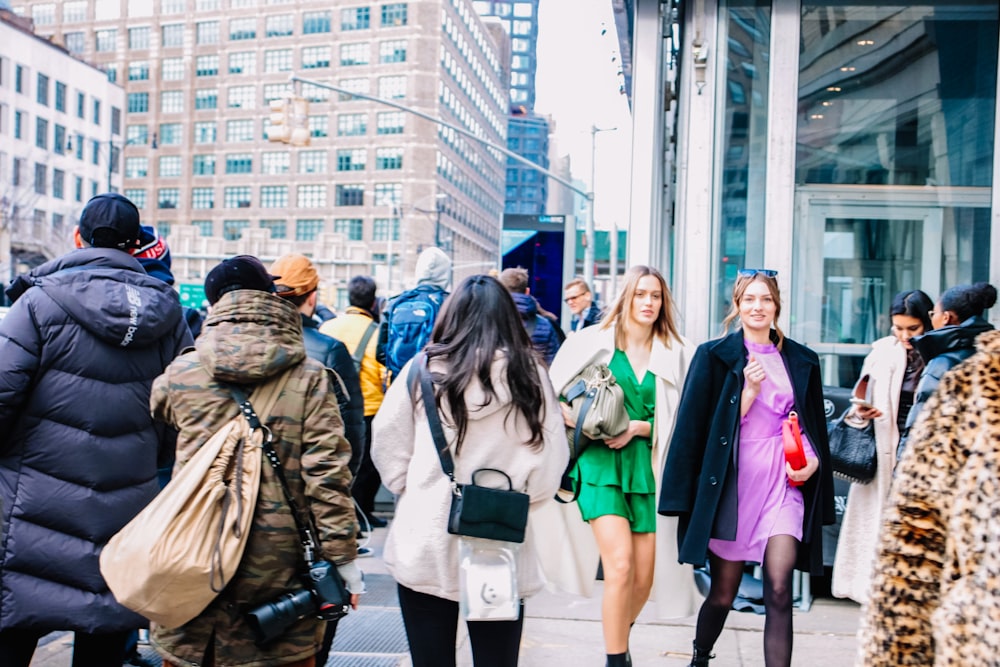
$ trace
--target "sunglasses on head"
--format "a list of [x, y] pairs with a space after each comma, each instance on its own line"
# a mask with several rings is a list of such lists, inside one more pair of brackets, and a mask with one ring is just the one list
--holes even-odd
[[753, 268], [738, 269], [738, 277], [755, 277], [758, 275], [762, 275], [768, 278], [775, 278], [778, 274], [777, 270]]

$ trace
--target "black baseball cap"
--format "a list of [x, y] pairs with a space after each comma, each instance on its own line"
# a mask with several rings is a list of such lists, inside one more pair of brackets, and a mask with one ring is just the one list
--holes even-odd
[[115, 248], [125, 251], [138, 247], [141, 227], [139, 210], [129, 199], [118, 193], [102, 193], [90, 199], [83, 210], [79, 222], [79, 232], [82, 239], [93, 247]]
[[274, 280], [281, 277], [271, 275], [263, 264], [258, 258], [248, 255], [239, 255], [224, 261], [212, 269], [206, 277], [204, 288], [206, 297], [210, 305], [214, 305], [225, 293], [237, 290], [256, 290], [272, 293], [276, 292]]

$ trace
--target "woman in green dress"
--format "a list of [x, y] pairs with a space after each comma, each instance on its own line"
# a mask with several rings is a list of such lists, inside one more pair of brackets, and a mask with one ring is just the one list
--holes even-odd
[[[690, 567], [676, 564], [675, 523], [656, 514], [657, 478], [673, 428], [676, 407], [693, 347], [677, 331], [671, 295], [662, 274], [649, 266], [635, 266], [626, 273], [624, 288], [599, 325], [572, 334], [560, 349], [549, 372], [555, 387], [564, 388], [586, 365], [606, 362], [623, 390], [630, 424], [623, 434], [589, 446], [580, 457], [576, 473], [580, 490], [578, 501], [579, 514], [590, 526], [604, 570], [602, 621], [608, 666], [629, 665], [628, 640], [630, 628], [654, 590], [654, 572], [661, 616], [685, 616], [694, 612], [696, 599]], [[568, 427], [575, 425], [567, 407], [563, 406]], [[591, 562], [578, 553], [584, 570]]]

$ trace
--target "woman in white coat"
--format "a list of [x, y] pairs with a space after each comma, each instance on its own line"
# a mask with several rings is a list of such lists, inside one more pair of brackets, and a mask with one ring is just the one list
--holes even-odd
[[[569, 506], [569, 512], [547, 507], [548, 517], [535, 525], [553, 531], [542, 547], [543, 569], [559, 588], [589, 595], [600, 555], [604, 573], [602, 621], [608, 666], [629, 665], [628, 642], [630, 628], [653, 591], [662, 616], [686, 616], [695, 612], [697, 599], [691, 567], [677, 564], [675, 519], [657, 516], [655, 508], [660, 475], [675, 421], [675, 413], [693, 347], [677, 331], [671, 295], [662, 274], [649, 266], [634, 266], [626, 273], [624, 287], [600, 324], [577, 332], [564, 343], [551, 365], [550, 378], [559, 392], [584, 368], [593, 363], [607, 363], [625, 392], [631, 422], [625, 434], [588, 447], [579, 459], [580, 493], [577, 507]], [[572, 545], [571, 551], [552, 537], [563, 532]], [[581, 518], [590, 523], [590, 530], [580, 530]], [[574, 422], [564, 405], [568, 427]]]
[[869, 394], [873, 409], [855, 406], [850, 410], [863, 419], [873, 419], [877, 454], [876, 477], [868, 484], [851, 484], [838, 541], [832, 581], [832, 592], [835, 597], [849, 598], [859, 603], [867, 602], [872, 571], [880, 536], [881, 514], [890, 490], [900, 434], [907, 420], [924, 364], [919, 354], [909, 340], [932, 329], [929, 312], [935, 307], [932, 300], [921, 290], [896, 293], [890, 308], [892, 335], [876, 340], [863, 365], [861, 377], [868, 376]]

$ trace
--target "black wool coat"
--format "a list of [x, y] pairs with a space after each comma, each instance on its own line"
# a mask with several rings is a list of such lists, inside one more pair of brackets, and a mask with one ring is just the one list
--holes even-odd
[[[740, 398], [744, 383], [743, 370], [747, 362], [742, 329], [723, 338], [707, 342], [698, 347], [689, 369], [677, 414], [677, 421], [664, 468], [658, 510], [659, 514], [679, 517], [678, 535], [679, 561], [700, 566], [706, 562], [709, 538], [735, 539], [737, 518], [737, 471], [740, 413]], [[781, 353], [792, 384], [800, 424], [820, 459], [819, 470], [801, 487], [804, 500], [803, 538], [795, 568], [817, 575], [822, 575], [822, 525], [834, 523], [833, 484], [826, 427], [819, 360], [814, 351], [785, 337]]]

